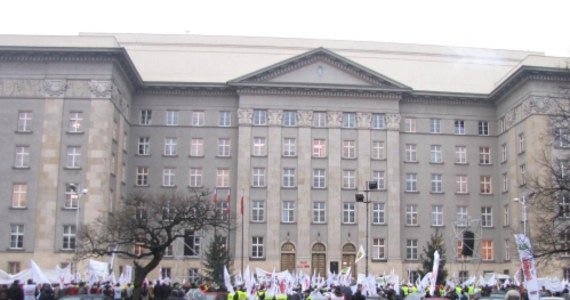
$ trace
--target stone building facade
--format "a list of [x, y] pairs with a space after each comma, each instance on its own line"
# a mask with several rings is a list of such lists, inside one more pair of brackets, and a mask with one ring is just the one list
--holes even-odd
[[[519, 267], [512, 234], [522, 230], [521, 207], [511, 200], [526, 196], [525, 178], [538, 170], [538, 154], [552, 149], [549, 121], [557, 103], [568, 98], [561, 86], [569, 81], [564, 59], [528, 52], [377, 43], [257, 38], [141, 35], [82, 35], [74, 37], [0, 36], [0, 111], [3, 136], [0, 181], [3, 204], [0, 220], [0, 268], [10, 272], [26, 268], [29, 258], [50, 269], [54, 263], [71, 263], [75, 229], [116, 208], [130, 193], [184, 191], [195, 188], [215, 190], [219, 199], [229, 196], [233, 228], [227, 235], [236, 271], [246, 266], [326, 273], [351, 266], [354, 272], [380, 274], [395, 271], [405, 278], [418, 267], [423, 247], [436, 230], [444, 232], [449, 273], [464, 277], [487, 271], [512, 274]], [[162, 271], [177, 279], [198, 277], [211, 232], [196, 232], [192, 240], [192, 255], [184, 255], [183, 243], [176, 244], [160, 267]], [[475, 233], [475, 254], [469, 258], [460, 256], [465, 229]], [[566, 269], [555, 265], [544, 271], [555, 276], [565, 276]], [[354, 263], [361, 244], [366, 247], [369, 259]], [[69, 184], [89, 191], [77, 198]], [[366, 203], [354, 200], [362, 192]], [[128, 261], [119, 260], [120, 270]]]

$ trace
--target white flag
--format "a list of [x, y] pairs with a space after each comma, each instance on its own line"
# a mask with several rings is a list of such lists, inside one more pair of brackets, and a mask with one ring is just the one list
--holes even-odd
[[515, 234], [515, 239], [520, 259], [525, 280], [528, 293], [529, 300], [539, 300], [539, 290], [537, 276], [537, 272], [536, 263], [531, 249], [531, 245], [528, 237], [522, 234]]
[[361, 244], [360, 247], [356, 255], [355, 263], [357, 263], [361, 260], [366, 257], [366, 253], [363, 246]]
[[433, 296], [436, 294], [435, 288], [438, 275], [438, 270], [439, 266], [440, 256], [437, 250], [434, 253], [434, 261], [432, 270], [431, 275], [432, 276], [430, 286], [430, 295]]
[[231, 280], [229, 272], [226, 266], [224, 266], [224, 283], [228, 292], [233, 293], [235, 292], [233, 287], [231, 283]]

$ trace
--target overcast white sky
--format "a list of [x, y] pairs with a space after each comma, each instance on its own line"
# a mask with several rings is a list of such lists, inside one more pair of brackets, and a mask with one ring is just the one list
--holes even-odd
[[391, 1], [371, 0], [207, 0], [200, 1], [186, 0], [95, 0], [91, 1], [73, 0], [6, 0], [1, 4], [0, 34], [76, 35], [80, 32], [194, 34], [290, 37], [393, 42], [537, 51], [554, 56], [570, 56], [570, 0], [487, 0], [470, 1], [454, 0], [395, 0]]

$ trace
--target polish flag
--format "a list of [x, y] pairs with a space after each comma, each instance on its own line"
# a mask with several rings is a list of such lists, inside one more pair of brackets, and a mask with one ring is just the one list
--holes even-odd
[[226, 200], [226, 211], [230, 212], [230, 208], [231, 194], [230, 190], [229, 188], [227, 193]]
[[217, 189], [215, 189], [213, 194], [212, 196], [212, 200], [216, 205], [217, 203], [217, 199], [218, 201], [217, 196]]
[[244, 209], [244, 197], [242, 194], [240, 201], [240, 213], [243, 217]]

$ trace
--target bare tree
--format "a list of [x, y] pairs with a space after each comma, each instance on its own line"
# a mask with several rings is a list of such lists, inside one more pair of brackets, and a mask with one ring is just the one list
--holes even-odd
[[567, 99], [556, 99], [554, 113], [549, 115], [549, 127], [543, 135], [542, 145], [545, 146], [541, 156], [536, 159], [538, 167], [533, 174], [528, 176], [528, 190], [523, 195], [527, 208], [531, 210], [533, 223], [529, 227], [532, 233], [533, 253], [539, 263], [550, 262], [561, 255], [570, 255], [570, 148], [570, 112]]
[[78, 255], [82, 258], [103, 256], [107, 256], [115, 254], [125, 258], [132, 259], [134, 267], [134, 286], [133, 299], [140, 299], [140, 288], [148, 274], [157, 267], [165, 255], [167, 248], [173, 244], [177, 238], [183, 238], [189, 231], [194, 232], [214, 227], [223, 227], [224, 223], [216, 216], [214, 204], [207, 200], [207, 191], [199, 191], [192, 194], [182, 194], [172, 193], [156, 195], [140, 194], [135, 194], [131, 196], [123, 203], [121, 207], [105, 216], [98, 219], [92, 224], [84, 226], [79, 235]]

